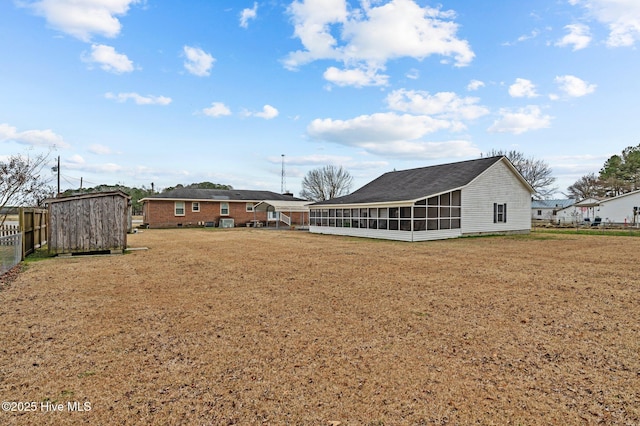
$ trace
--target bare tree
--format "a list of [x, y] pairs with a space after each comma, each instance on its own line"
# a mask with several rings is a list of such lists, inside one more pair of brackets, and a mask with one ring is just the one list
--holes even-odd
[[604, 191], [603, 184], [594, 173], [590, 173], [590, 174], [583, 176], [573, 184], [567, 188], [568, 193], [567, 196], [573, 199], [580, 200], [603, 195]]
[[47, 185], [50, 179], [44, 178], [41, 173], [48, 160], [48, 154], [39, 154], [32, 157], [28, 155], [11, 155], [4, 161], [0, 161], [0, 213], [0, 226], [4, 224], [7, 214], [6, 207], [29, 206], [27, 205], [35, 206], [41, 203], [51, 192], [51, 188]]
[[348, 194], [353, 182], [353, 178], [347, 170], [340, 166], [327, 165], [323, 167], [310, 170], [303, 179], [302, 184], [303, 189], [300, 194], [302, 198], [314, 201], [320, 201], [327, 200], [344, 195]]
[[487, 156], [496, 156], [501, 155], [505, 156], [509, 159], [516, 169], [533, 188], [535, 192], [534, 198], [540, 200], [549, 198], [556, 192], [558, 188], [553, 186], [556, 180], [552, 175], [552, 171], [549, 165], [542, 160], [536, 159], [532, 157], [527, 157], [521, 152], [513, 150], [507, 152], [500, 150], [492, 150]]

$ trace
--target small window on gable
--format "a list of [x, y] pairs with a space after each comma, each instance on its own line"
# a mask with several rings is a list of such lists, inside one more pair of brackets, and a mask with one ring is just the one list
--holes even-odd
[[504, 204], [494, 203], [494, 223], [506, 223], [507, 221], [507, 204]]
[[229, 203], [223, 202], [224, 203], [220, 203], [220, 214], [223, 215], [229, 215]]
[[176, 201], [174, 204], [174, 215], [177, 216], [184, 216], [185, 214], [185, 202], [181, 201]]
[[253, 212], [254, 210], [254, 204], [252, 203], [246, 203], [246, 212]]
[[192, 212], [200, 212], [200, 203], [198, 202], [192, 202]]

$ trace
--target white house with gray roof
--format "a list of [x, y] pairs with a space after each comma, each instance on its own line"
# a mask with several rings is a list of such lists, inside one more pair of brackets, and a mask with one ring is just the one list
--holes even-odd
[[555, 221], [558, 212], [574, 204], [577, 200], [569, 199], [553, 199], [551, 200], [532, 200], [531, 205], [532, 211], [531, 216], [533, 220]]
[[637, 190], [614, 197], [600, 199], [596, 198], [588, 198], [577, 203], [558, 212], [559, 222], [569, 224], [583, 223], [587, 218], [591, 223], [598, 217], [603, 224], [629, 225], [640, 226], [640, 190]]
[[535, 192], [505, 156], [498, 156], [408, 170], [388, 172], [349, 195], [316, 203], [310, 205], [310, 232], [315, 233], [410, 241], [420, 241], [453, 238], [469, 235], [504, 233], [528, 233], [531, 229], [531, 195]]

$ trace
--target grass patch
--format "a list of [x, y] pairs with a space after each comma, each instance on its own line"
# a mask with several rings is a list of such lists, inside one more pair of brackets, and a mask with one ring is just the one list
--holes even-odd
[[615, 228], [616, 229], [600, 228], [595, 229], [591, 228], [536, 228], [532, 230], [532, 234], [567, 234], [580, 235], [603, 236], [611, 236], [634, 237], [640, 237], [640, 229], [634, 228], [621, 229]]
[[50, 254], [46, 245], [36, 250], [27, 256], [22, 262], [26, 265], [30, 265], [30, 264], [55, 257], [55, 254]]
[[0, 394], [14, 401], [91, 401], [91, 412], [64, 416], [0, 413], [2, 424], [67, 425], [107, 421], [111, 424], [302, 424], [316, 425], [523, 424], [640, 424], [640, 358], [640, 286], [636, 277], [640, 239], [552, 233], [414, 243], [328, 236], [293, 232], [175, 230], [147, 230], [129, 237], [131, 245], [149, 247], [126, 256], [100, 256], [34, 263], [0, 294], [0, 342], [5, 343], [0, 352]]

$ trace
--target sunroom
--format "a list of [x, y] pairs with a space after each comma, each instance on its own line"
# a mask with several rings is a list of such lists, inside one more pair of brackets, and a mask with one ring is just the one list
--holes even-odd
[[[387, 172], [349, 195], [310, 204], [310, 232], [317, 233], [409, 241], [421, 241], [454, 238], [466, 235], [505, 233], [524, 233], [530, 231], [531, 194], [533, 190], [506, 157], [499, 156], [406, 170]], [[507, 206], [509, 206], [509, 215], [507, 219]]]
[[411, 203], [382, 203], [365, 207], [361, 206], [310, 206], [310, 223], [315, 232], [379, 238], [397, 239], [411, 241], [445, 238], [450, 238], [461, 231], [461, 190], [457, 190], [419, 199]]

